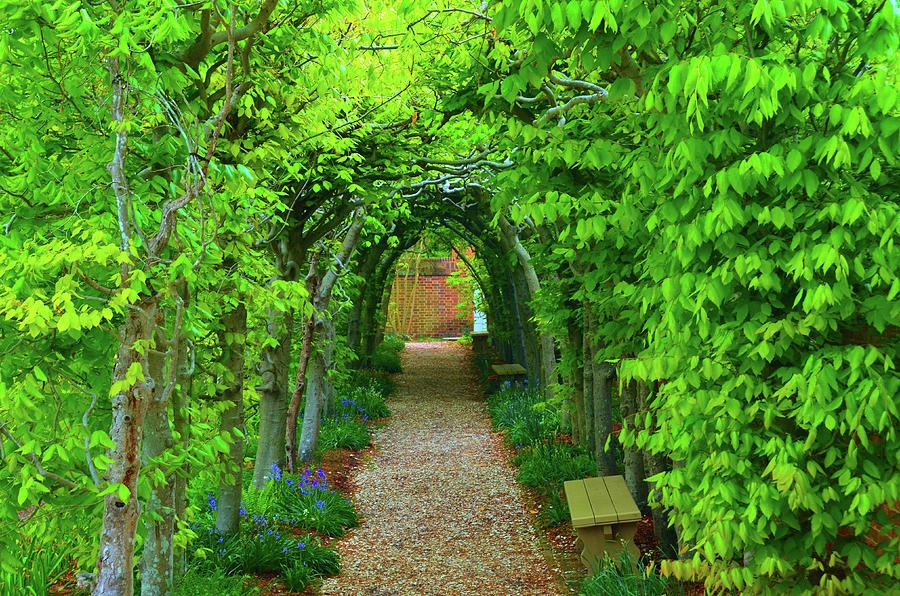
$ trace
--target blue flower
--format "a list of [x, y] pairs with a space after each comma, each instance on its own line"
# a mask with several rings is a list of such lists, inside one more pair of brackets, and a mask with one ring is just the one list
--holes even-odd
[[214, 512], [217, 508], [215, 497], [212, 496], [211, 493], [207, 493], [209, 510]]

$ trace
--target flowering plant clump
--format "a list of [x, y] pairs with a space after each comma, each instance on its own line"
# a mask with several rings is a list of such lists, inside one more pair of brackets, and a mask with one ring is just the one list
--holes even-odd
[[256, 489], [249, 485], [245, 490], [242, 511], [249, 514], [251, 519], [264, 518], [272, 523], [309, 529], [329, 536], [342, 536], [345, 528], [357, 525], [356, 513], [351, 503], [330, 486], [324, 470], [320, 468], [308, 467], [296, 474], [287, 474], [277, 464], [273, 464], [267, 476], [267, 484], [261, 489]]

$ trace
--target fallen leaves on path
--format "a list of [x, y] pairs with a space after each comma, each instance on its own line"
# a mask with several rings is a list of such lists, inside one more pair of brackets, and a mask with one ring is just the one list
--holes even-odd
[[355, 500], [364, 523], [337, 544], [342, 556], [342, 573], [323, 581], [322, 595], [540, 595], [559, 594], [554, 577], [541, 554], [514, 474], [485, 419], [484, 401], [461, 348], [450, 342], [409, 343], [403, 353], [403, 373], [397, 376], [396, 394], [388, 402], [393, 415], [374, 438], [375, 448], [372, 459], [357, 469], [353, 480], [356, 487]]

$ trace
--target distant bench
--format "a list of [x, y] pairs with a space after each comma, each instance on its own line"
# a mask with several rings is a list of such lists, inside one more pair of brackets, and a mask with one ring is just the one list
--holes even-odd
[[633, 540], [641, 514], [626, 484], [622, 475], [567, 481], [563, 484], [573, 527], [583, 545], [581, 559], [588, 570], [595, 569], [598, 562], [606, 552], [614, 559], [625, 547], [635, 562], [641, 555]]
[[497, 390], [506, 382], [514, 383], [527, 380], [527, 370], [522, 366], [518, 364], [492, 364], [491, 368], [496, 379], [492, 390]]
[[471, 334], [473, 351], [480, 355], [485, 355], [487, 352], [489, 332], [472, 332]]

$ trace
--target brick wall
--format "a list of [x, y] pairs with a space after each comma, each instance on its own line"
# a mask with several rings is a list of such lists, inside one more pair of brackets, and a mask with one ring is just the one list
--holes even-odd
[[464, 318], [457, 318], [459, 311], [456, 307], [462, 300], [460, 292], [446, 283], [452, 272], [462, 268], [455, 256], [448, 258], [420, 258], [418, 264], [418, 278], [415, 277], [416, 265], [414, 257], [403, 261], [393, 282], [387, 327], [387, 332], [415, 337], [456, 337], [472, 330], [473, 322], [473, 315], [471, 304]]

